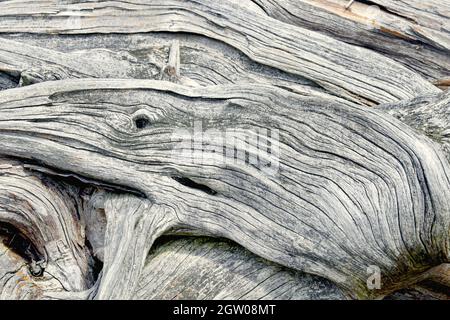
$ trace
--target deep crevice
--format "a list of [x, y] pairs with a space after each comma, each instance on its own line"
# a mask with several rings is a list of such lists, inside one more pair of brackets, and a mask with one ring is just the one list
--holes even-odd
[[144, 115], [140, 115], [136, 117], [135, 116], [134, 122], [137, 129], [144, 129], [150, 125], [150, 121], [148, 117]]
[[[8, 158], [22, 162], [25, 169], [41, 175], [41, 179], [45, 180], [46, 175], [55, 181], [65, 182], [70, 185], [81, 188], [92, 187], [99, 187], [112, 192], [125, 193], [130, 193], [138, 197], [145, 198], [147, 197], [142, 191], [123, 185], [108, 182], [89, 177], [86, 177], [76, 173], [51, 166], [37, 159], [27, 159], [19, 157], [8, 157]], [[53, 179], [57, 176], [57, 180]]]
[[104, 264], [100, 259], [95, 256], [93, 248], [90, 242], [86, 238], [85, 243], [85, 245], [88, 249], [91, 255], [92, 260], [90, 264], [91, 271], [93, 279], [93, 283], [95, 283], [98, 279], [100, 274], [103, 269]]
[[35, 277], [39, 277], [43, 275], [45, 268], [40, 264], [43, 260], [43, 259], [39, 252], [32, 242], [17, 228], [11, 224], [6, 222], [0, 222], [0, 237], [2, 241], [5, 246], [25, 260], [25, 261], [29, 266], [30, 273]]
[[20, 74], [18, 75], [13, 74], [15, 73], [9, 73], [5, 71], [0, 71], [0, 91], [6, 89], [15, 88], [19, 86], [20, 78]]
[[196, 189], [211, 195], [216, 195], [217, 193], [218, 192], [214, 190], [207, 186], [196, 182], [186, 177], [179, 177], [175, 176], [171, 178], [184, 186], [191, 188]]
[[450, 287], [446, 286], [445, 284], [434, 281], [430, 279], [428, 279], [422, 281], [418, 283], [419, 286], [431, 291], [437, 294], [450, 297]]

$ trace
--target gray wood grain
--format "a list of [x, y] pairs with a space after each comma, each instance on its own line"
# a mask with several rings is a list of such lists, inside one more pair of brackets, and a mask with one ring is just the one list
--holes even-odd
[[[450, 6], [437, 0], [360, 1], [334, 0], [250, 0], [198, 1], [166, 0], [96, 1], [0, 1], [0, 299], [352, 299], [356, 298], [415, 299], [447, 299], [450, 286], [450, 195], [449, 92], [450, 60]], [[370, 287], [372, 268], [379, 270], [380, 288]]]
[[431, 138], [443, 146], [450, 161], [450, 103], [450, 91], [447, 91], [441, 94], [435, 95], [425, 96], [411, 100], [395, 104], [388, 104], [379, 106], [378, 108], [394, 116], [405, 123], [419, 131], [424, 133]]
[[[448, 9], [442, 1], [427, 1], [427, 5], [421, 5], [422, 1], [415, 2], [413, 6], [409, 3], [394, 1], [373, 1], [368, 4], [356, 1], [346, 10], [347, 0], [251, 0], [243, 3], [254, 3], [261, 7], [266, 14], [278, 20], [322, 33], [348, 43], [368, 48], [387, 56], [416, 71], [429, 79], [441, 79], [448, 76], [450, 61], [449, 53], [445, 44], [450, 40], [450, 32], [443, 36], [444, 40], [432, 40], [425, 35], [437, 31], [429, 28], [437, 25], [439, 27], [448, 15]], [[428, 15], [427, 11], [436, 15], [427, 23], [419, 19], [411, 20], [415, 16]], [[398, 15], [386, 9], [383, 5], [387, 5], [387, 9], [397, 6]]]
[[[222, 86], [192, 88], [159, 81], [117, 80], [84, 80], [50, 82], [0, 92], [0, 146], [3, 154], [39, 160], [45, 165], [72, 172], [90, 178], [136, 189], [144, 193], [153, 204], [168, 208], [164, 216], [172, 222], [166, 228], [188, 227], [231, 239], [264, 258], [294, 269], [320, 275], [337, 283], [354, 297], [368, 297], [392, 291], [413, 281], [429, 268], [448, 261], [449, 221], [449, 165], [440, 146], [396, 119], [379, 111], [344, 102], [293, 93], [267, 86], [255, 85]], [[204, 159], [200, 166], [181, 153], [172, 154], [180, 138], [173, 139], [173, 129], [192, 130], [192, 120], [204, 121], [205, 130], [233, 128], [257, 131], [261, 126], [279, 131], [279, 170], [272, 175], [260, 167], [247, 166], [239, 162], [220, 163], [220, 155], [204, 157], [198, 149], [194, 149], [194, 159]], [[385, 276], [383, 291], [371, 291], [366, 287], [367, 267], [376, 264]], [[144, 114], [149, 126], [139, 129], [134, 121]], [[180, 183], [180, 178], [187, 179], [191, 183]], [[268, 139], [260, 132], [260, 139]]]
[[[27, 1], [4, 2], [0, 3], [1, 18], [0, 33], [22, 32], [30, 33], [84, 34], [89, 33], [186, 32], [201, 35], [224, 42], [238, 49], [254, 61], [305, 77], [317, 83], [334, 94], [367, 104], [391, 102], [415, 97], [422, 94], [435, 93], [439, 90], [419, 75], [394, 61], [364, 48], [350, 45], [313, 31], [294, 26], [289, 26], [277, 20], [248, 12], [240, 7], [227, 2], [173, 1], [153, 1], [115, 2], [115, 6], [108, 6], [108, 2], [82, 2], [69, 5], [60, 4], [56, 1], [47, 1], [31, 7]], [[68, 23], [74, 14], [78, 15], [76, 24]], [[16, 19], [14, 15], [20, 13], [21, 19]]]
[[53, 292], [63, 292], [84, 291], [93, 285], [92, 260], [89, 251], [85, 246], [84, 231], [84, 223], [76, 213], [77, 204], [72, 197], [75, 191], [50, 179], [37, 176], [26, 170], [20, 162], [2, 158], [0, 162], [0, 240], [0, 299], [42, 299]]
[[149, 255], [135, 295], [133, 299], [190, 299], [279, 300], [344, 299], [348, 298], [338, 287], [330, 282], [318, 277], [290, 270], [256, 257], [245, 249], [228, 242], [203, 238], [188, 238], [177, 240], [172, 240], [159, 246]]
[[174, 224], [167, 219], [168, 215], [160, 208], [155, 208], [148, 200], [128, 195], [100, 191], [94, 193], [86, 205], [85, 213], [92, 217], [105, 215], [107, 219], [103, 222], [90, 220], [91, 225], [105, 225], [106, 232], [97, 244], [93, 243], [94, 250], [105, 256], [101, 279], [92, 291], [85, 291], [86, 297], [90, 295], [96, 299], [255, 299], [346, 299], [347, 297], [337, 286], [324, 279], [288, 269], [267, 261], [252, 254], [238, 245], [218, 239], [190, 237], [186, 238], [174, 237], [175, 229], [164, 233], [173, 235], [164, 237], [155, 244], [154, 239], [164, 230]]
[[[0, 90], [39, 82], [71, 78], [118, 78], [166, 80], [191, 86], [236, 83], [249, 83], [254, 82], [272, 84], [279, 86], [294, 87], [300, 84], [318, 88], [314, 83], [303, 78], [252, 63], [243, 54], [228, 46], [210, 42], [198, 37], [147, 35], [114, 35], [103, 37], [94, 35], [81, 38], [54, 37], [44, 38], [40, 37], [0, 38], [0, 80]], [[173, 43], [179, 43], [178, 61], [179, 71], [177, 75], [171, 77], [167, 72]]]

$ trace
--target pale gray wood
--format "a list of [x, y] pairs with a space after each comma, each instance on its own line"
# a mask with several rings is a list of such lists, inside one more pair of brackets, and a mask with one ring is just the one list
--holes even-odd
[[[160, 298], [304, 299], [383, 298], [447, 299], [450, 231], [449, 214], [449, 95], [438, 90], [449, 86], [449, 6], [434, 0], [351, 2], [346, 0], [148, 1], [116, 2], [0, 1], [0, 89], [8, 89], [0, 93], [0, 154], [20, 158], [0, 160], [0, 298], [30, 299], [137, 299]], [[252, 166], [230, 159], [224, 164], [220, 140], [207, 140], [203, 147], [217, 152], [206, 155], [196, 148], [191, 155], [174, 153], [181, 139], [188, 139], [195, 119], [216, 138], [226, 129], [253, 130], [261, 141], [267, 138], [262, 128], [280, 132], [280, 154], [276, 148], [276, 136], [271, 137], [272, 152], [259, 159], [279, 166], [276, 171], [263, 170], [265, 162]], [[381, 290], [371, 290], [367, 285], [369, 265], [381, 268]], [[256, 155], [256, 140], [237, 145], [237, 151]], [[162, 243], [157, 238], [189, 236], [212, 238], [183, 238]], [[138, 81], [130, 79], [153, 79], [166, 81]]]
[[450, 91], [447, 91], [441, 94], [435, 95], [425, 96], [408, 101], [403, 101], [402, 103], [382, 105], [378, 108], [394, 116], [403, 122], [416, 129], [424, 133], [443, 146], [446, 152], [447, 156], [450, 162]]
[[[416, 1], [412, 7], [410, 2], [388, 1], [373, 1], [368, 4], [356, 1], [345, 11], [347, 0], [248, 0], [242, 2], [257, 4], [269, 16], [284, 22], [320, 32], [342, 41], [371, 49], [392, 58], [429, 79], [441, 79], [449, 76], [450, 64], [450, 56], [446, 43], [450, 41], [450, 33], [447, 33], [442, 41], [429, 39], [425, 35], [434, 31], [430, 27], [439, 26], [450, 17], [448, 5], [442, 1]], [[436, 14], [428, 23], [419, 19], [410, 20], [422, 14], [428, 15], [427, 11]], [[396, 7], [399, 15], [386, 10], [383, 6], [377, 6], [376, 4], [387, 5], [388, 9]]]
[[246, 250], [231, 243], [204, 238], [188, 238], [177, 240], [172, 240], [158, 247], [149, 255], [133, 299], [190, 299], [275, 300], [347, 299], [347, 297], [336, 285], [322, 278], [290, 270], [266, 261], [255, 256]]
[[[148, 35], [114, 35], [107, 37], [94, 36], [82, 38], [39, 38], [22, 36], [18, 39], [0, 38], [0, 90], [39, 82], [70, 78], [123, 78], [146, 79], [161, 79], [193, 86], [217, 84], [252, 82], [273, 84], [279, 86], [292, 87], [301, 84], [317, 87], [311, 81], [252, 63], [242, 54], [224, 45], [215, 44], [195, 37]], [[169, 75], [167, 71], [174, 61], [179, 58], [177, 75]], [[179, 48], [172, 50], [170, 49], [175, 43], [179, 43]], [[73, 48], [67, 52], [67, 47]]]
[[42, 176], [40, 177], [27, 171], [20, 162], [1, 158], [0, 166], [0, 240], [0, 299], [42, 299], [51, 293], [82, 291], [93, 285], [92, 260], [88, 249], [85, 245], [84, 222], [77, 214], [77, 204], [73, 197], [73, 190]]
[[[155, 1], [114, 2], [114, 6], [110, 6], [108, 2], [82, 2], [69, 5], [51, 1], [40, 2], [38, 6], [34, 6], [25, 1], [0, 2], [0, 33], [18, 32], [35, 33], [78, 34], [99, 33], [174, 32], [185, 32], [197, 34], [222, 41], [236, 48], [256, 62], [271, 66], [293, 74], [300, 75], [313, 81], [333, 93], [351, 100], [367, 104], [386, 103], [415, 97], [423, 94], [439, 92], [437, 88], [417, 74], [392, 60], [364, 48], [350, 45], [313, 31], [294, 26], [287, 27], [285, 23], [243, 9], [226, 1], [215, 2], [193, 1]], [[77, 23], [69, 23], [75, 13]], [[14, 17], [20, 13], [20, 20]]]
[[408, 18], [414, 21], [423, 28], [434, 30], [439, 33], [441, 33], [448, 38], [450, 35], [450, 3], [438, 0], [427, 0], [426, 2], [418, 0], [399, 0], [395, 1], [383, 0], [373, 0], [372, 2], [381, 6], [392, 12], [404, 17]]
[[[105, 224], [107, 231], [102, 240], [93, 246], [96, 251], [106, 254], [101, 279], [91, 290], [85, 292], [83, 298], [91, 297], [97, 299], [241, 299], [346, 299], [347, 297], [337, 286], [324, 279], [284, 268], [257, 257], [246, 250], [232, 243], [210, 238], [189, 238], [170, 240], [153, 246], [154, 240], [161, 231], [169, 229], [173, 224], [164, 211], [156, 208], [147, 200], [133, 196], [99, 191], [93, 194], [91, 199], [87, 202], [85, 214], [107, 216], [107, 221], [94, 223], [91, 218], [91, 224]], [[173, 234], [174, 230], [165, 233]], [[67, 298], [60, 295], [56, 298]]]
[[[132, 78], [155, 79], [160, 72], [160, 67], [156, 58], [153, 62], [148, 60], [140, 61], [131, 54], [125, 51], [119, 52], [115, 52], [104, 49], [95, 49], [87, 51], [80, 50], [75, 52], [65, 53], [60, 52], [43, 47], [31, 46], [25, 43], [10, 40], [2, 38], [0, 41], [0, 70], [11, 75], [15, 74], [20, 75], [20, 85], [25, 85], [48, 80], [55, 80], [69, 78], [97, 78], [101, 77], [108, 78]], [[159, 48], [154, 48], [157, 53]]]
[[172, 225], [174, 217], [168, 212], [165, 205], [152, 204], [144, 199], [139, 199], [134, 196], [124, 195], [116, 202], [114, 198], [105, 200], [105, 211], [107, 215], [107, 225], [105, 237], [105, 246], [104, 253], [105, 257], [104, 266], [102, 272], [102, 281], [100, 286], [96, 295], [96, 299], [130, 299], [140, 279], [141, 272], [144, 264], [146, 256], [152, 245], [154, 240]]
[[[0, 92], [0, 147], [3, 154], [35, 159], [48, 166], [72, 172], [85, 177], [136, 189], [144, 193], [152, 203], [170, 209], [163, 215], [175, 222], [169, 228], [186, 227], [202, 230], [233, 240], [260, 256], [288, 267], [322, 276], [337, 283], [354, 297], [380, 296], [413, 282], [425, 271], [449, 260], [449, 165], [439, 145], [383, 112], [320, 96], [300, 94], [261, 85], [237, 85], [192, 88], [159, 81], [84, 80], [49, 82]], [[227, 128], [256, 129], [262, 126], [280, 131], [279, 171], [274, 175], [237, 163], [222, 164], [211, 154], [199, 165], [180, 155], [172, 156], [173, 149], [180, 140], [171, 140], [174, 129], [191, 129], [193, 119], [204, 119], [206, 128], [223, 130]], [[373, 291], [366, 288], [367, 267], [376, 264], [386, 277], [381, 291]], [[206, 187], [203, 191], [179, 183], [179, 176]], [[148, 126], [141, 129], [135, 126], [134, 120], [143, 115], [148, 118]], [[193, 156], [201, 157], [196, 150]]]

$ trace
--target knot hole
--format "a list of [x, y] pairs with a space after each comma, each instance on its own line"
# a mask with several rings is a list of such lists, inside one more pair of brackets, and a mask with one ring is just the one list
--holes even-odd
[[148, 116], [144, 114], [141, 114], [134, 117], [134, 123], [137, 129], [141, 130], [146, 128], [147, 127], [151, 124], [151, 122]]

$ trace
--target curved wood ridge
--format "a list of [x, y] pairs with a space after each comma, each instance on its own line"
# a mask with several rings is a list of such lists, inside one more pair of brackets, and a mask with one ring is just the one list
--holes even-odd
[[5, 299], [41, 299], [51, 292], [64, 291], [80, 291], [88, 289], [93, 283], [94, 276], [91, 269], [93, 262], [89, 252], [85, 245], [83, 221], [76, 211], [78, 204], [73, 196], [76, 194], [72, 187], [55, 182], [50, 179], [37, 176], [25, 170], [22, 164], [15, 161], [0, 159], [0, 166], [0, 238], [2, 238], [0, 260], [0, 298]]
[[[185, 226], [232, 239], [262, 257], [292, 268], [320, 275], [339, 283], [357, 296], [371, 295], [366, 289], [367, 267], [376, 262], [392, 282], [384, 284], [385, 290], [391, 290], [403, 285], [430, 267], [448, 261], [449, 235], [449, 164], [439, 146], [402, 123], [380, 112], [351, 104], [290, 93], [267, 86], [220, 86], [194, 89], [169, 83], [146, 81], [64, 80], [4, 91], [0, 95], [0, 146], [3, 153], [12, 156], [38, 160], [48, 166], [72, 172], [82, 176], [128, 187], [143, 192], [156, 207], [164, 206], [164, 216], [171, 227]], [[222, 132], [233, 128], [237, 133], [252, 130], [258, 138], [277, 143], [274, 137], [266, 136], [261, 128], [269, 128], [279, 134], [279, 147], [261, 163], [279, 167], [274, 171], [257, 165], [243, 165], [234, 158], [222, 160], [221, 154], [212, 152], [223, 145], [216, 139], [207, 140], [209, 154], [196, 147], [191, 153], [174, 151], [183, 139], [187, 139], [195, 123], [200, 121], [208, 132]], [[256, 153], [256, 147], [251, 140], [248, 149], [243, 143], [235, 145], [239, 152]], [[149, 124], [142, 129], [135, 120], [144, 114]], [[189, 160], [202, 159], [201, 165]], [[195, 183], [181, 183], [181, 179]]]
[[[385, 57], [360, 47], [352, 46], [316, 32], [298, 27], [289, 26], [277, 20], [261, 15], [250, 15], [235, 9], [236, 7], [226, 2], [216, 2], [212, 4], [202, 1], [166, 1], [102, 2], [81, 2], [69, 6], [51, 0], [41, 5], [38, 13], [25, 2], [1, 2], [0, 6], [3, 22], [0, 26], [0, 33], [12, 32], [53, 33], [63, 34], [161, 32], [185, 32], [203, 35], [226, 43], [238, 49], [256, 62], [269, 65], [290, 73], [300, 75], [313, 81], [334, 93], [352, 100], [370, 104], [396, 101], [439, 91], [435, 87], [415, 73]], [[67, 17], [75, 11], [81, 16], [76, 24], [67, 23]], [[9, 17], [19, 13], [23, 17], [18, 21]]]
[[146, 0], [114, 1], [44, 0], [40, 1], [10, 0], [0, 3], [0, 299], [449, 299], [450, 273], [450, 6], [439, 0], [355, 0]]

